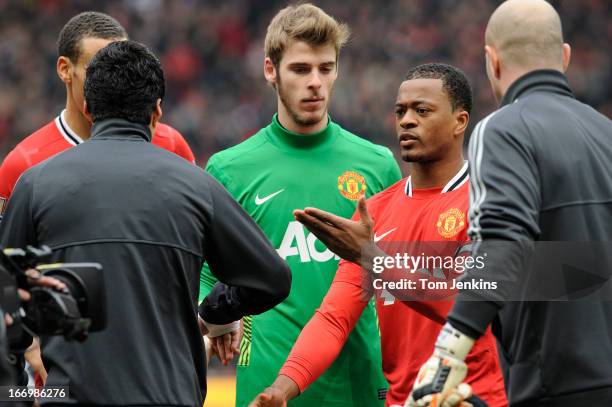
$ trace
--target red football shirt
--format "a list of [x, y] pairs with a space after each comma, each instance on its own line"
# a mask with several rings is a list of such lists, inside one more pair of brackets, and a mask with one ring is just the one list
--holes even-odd
[[[409, 178], [402, 180], [367, 201], [368, 210], [374, 222], [375, 240], [383, 242], [409, 242], [423, 241], [432, 242], [467, 241], [467, 213], [469, 198], [467, 162], [459, 173], [443, 188], [413, 189]], [[386, 406], [403, 406], [410, 392], [419, 369], [433, 352], [436, 339], [452, 305], [451, 301], [404, 302], [395, 300], [390, 293], [385, 293], [376, 303], [380, 326], [383, 370], [390, 387], [386, 397]], [[333, 282], [321, 306], [303, 330], [280, 373], [291, 377], [303, 392], [333, 361], [340, 351], [366, 304], [363, 293], [363, 273], [358, 265], [342, 260]], [[503, 380], [499, 365], [495, 341], [490, 330], [477, 341], [467, 358], [468, 372], [466, 381], [472, 385], [474, 392], [491, 406], [507, 406]]]
[[[20, 175], [29, 168], [56, 154], [84, 142], [75, 132], [70, 129], [65, 120], [63, 111], [58, 117], [23, 140], [7, 155], [0, 167], [0, 214], [3, 210], [6, 202], [9, 198]], [[153, 136], [152, 143], [178, 155], [195, 164], [194, 155], [181, 134], [173, 128], [165, 124], [159, 123]]]

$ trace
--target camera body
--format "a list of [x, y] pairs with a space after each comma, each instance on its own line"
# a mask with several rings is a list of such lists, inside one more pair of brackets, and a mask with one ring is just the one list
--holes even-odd
[[[4, 249], [0, 251], [0, 305], [3, 311], [11, 315], [14, 322], [7, 330], [10, 347], [14, 350], [25, 349], [31, 342], [30, 336], [55, 335], [63, 335], [66, 340], [84, 341], [90, 332], [104, 329], [107, 324], [105, 291], [101, 265], [97, 263], [65, 263], [41, 264], [48, 260], [52, 252], [46, 245], [39, 248], [29, 246], [24, 249]], [[61, 281], [68, 287], [67, 293], [48, 287], [30, 286], [25, 271], [31, 268], [37, 268], [42, 275], [52, 277]], [[24, 289], [30, 293], [31, 299], [25, 302], [20, 302], [17, 289]]]

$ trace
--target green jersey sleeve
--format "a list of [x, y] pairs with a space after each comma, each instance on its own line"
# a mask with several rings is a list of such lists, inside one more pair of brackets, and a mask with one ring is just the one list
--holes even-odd
[[392, 152], [388, 148], [387, 150], [389, 154], [389, 157], [387, 161], [388, 167], [387, 171], [385, 175], [385, 189], [389, 187], [394, 184], [402, 178], [401, 172], [398, 164], [394, 157]]

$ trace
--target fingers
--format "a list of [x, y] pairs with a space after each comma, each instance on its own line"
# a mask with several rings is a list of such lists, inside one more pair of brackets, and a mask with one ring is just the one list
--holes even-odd
[[361, 196], [358, 202], [358, 210], [361, 220], [361, 222], [365, 225], [369, 227], [371, 227], [373, 223], [370, 215], [367, 208], [365, 195]]
[[232, 333], [231, 347], [231, 351], [234, 353], [238, 354], [240, 351], [240, 346], [241, 334], [238, 332], [234, 332], [236, 333]]
[[210, 340], [209, 344], [209, 348], [211, 353], [211, 357], [214, 353], [215, 354], [218, 356], [218, 350], [214, 341], [212, 340]]
[[227, 362], [231, 361], [233, 359], [232, 342], [232, 335], [230, 334], [227, 334], [223, 335], [223, 344], [225, 352]]
[[18, 294], [20, 298], [21, 301], [29, 301], [31, 298], [31, 294], [27, 291], [23, 289], [18, 289]]
[[472, 395], [472, 390], [470, 385], [466, 383], [461, 383], [446, 396], [443, 398], [441, 406], [444, 407], [458, 407], [468, 403], [463, 403], [464, 400], [468, 398]]
[[212, 355], [218, 355], [216, 356], [220, 359], [218, 348], [214, 339], [209, 339], [209, 344], [211, 355], [212, 358]]
[[27, 269], [25, 272], [26, 276], [27, 276], [32, 279], [39, 279], [42, 275], [38, 270], [34, 269]]
[[212, 339], [216, 343], [216, 347], [219, 358], [224, 365], [227, 365], [227, 361], [225, 352], [225, 348], [223, 345], [223, 336], [219, 336], [221, 337], [216, 337]]
[[237, 342], [233, 337], [238, 335], [235, 333], [228, 333], [218, 337], [211, 338], [211, 349], [218, 355], [221, 362], [226, 365], [233, 360], [234, 353], [239, 353], [239, 346]]
[[316, 208], [310, 207], [304, 209], [305, 213], [327, 224], [338, 227], [341, 226], [346, 219], [342, 217], [338, 216], [326, 211]]
[[321, 240], [325, 240], [333, 237], [333, 233], [337, 228], [315, 217], [304, 211], [300, 210], [295, 210], [294, 215], [295, 219], [304, 225], [307, 229], [313, 233]]
[[265, 407], [267, 406], [269, 401], [271, 401], [271, 396], [265, 393], [260, 393], [249, 405], [248, 407]]
[[44, 276], [37, 270], [33, 269], [28, 269], [25, 273], [28, 278], [28, 283], [33, 286], [41, 286], [53, 288], [59, 291], [68, 291], [67, 286], [61, 281], [55, 278]]

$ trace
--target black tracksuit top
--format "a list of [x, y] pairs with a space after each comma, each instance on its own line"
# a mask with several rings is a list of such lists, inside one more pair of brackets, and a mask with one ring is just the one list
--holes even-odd
[[205, 258], [220, 282], [199, 308], [200, 314], [209, 323], [224, 324], [239, 319], [244, 315], [263, 312], [283, 300], [289, 293], [291, 278], [288, 266], [277, 254], [262, 231], [216, 180], [183, 159], [150, 143], [150, 132], [147, 127], [120, 119], [107, 119], [94, 124], [90, 140], [51, 158], [25, 172], [17, 184], [0, 227], [0, 244], [9, 247], [46, 244], [53, 249], [53, 261], [72, 262], [97, 262], [102, 263], [108, 303], [108, 326], [104, 331], [92, 333], [84, 343], [67, 342], [61, 337], [42, 337], [44, 361], [49, 373], [47, 385], [69, 385], [72, 402], [82, 405], [162, 405], [201, 406], [206, 392], [205, 355], [196, 317], [200, 269]]
[[[510, 404], [514, 406], [612, 406], [612, 236], [612, 124], [610, 120], [587, 105], [575, 99], [563, 74], [552, 70], [537, 70], [526, 74], [513, 83], [504, 96], [500, 109], [481, 121], [472, 133], [469, 150], [471, 187], [470, 196], [470, 238], [485, 247], [495, 241], [533, 241], [600, 242], [592, 245], [607, 246], [608, 258], [598, 259], [601, 266], [591, 270], [605, 281], [599, 288], [596, 299], [585, 301], [497, 301], [485, 298], [483, 302], [468, 301], [480, 295], [470, 290], [460, 292], [449, 319], [454, 326], [472, 336], [479, 336], [490, 321], [497, 337]], [[489, 261], [502, 281], [522, 277], [509, 257], [502, 255]], [[533, 283], [543, 286], [556, 284], [566, 275], [538, 276], [536, 270]], [[589, 277], [578, 272], [562, 284], [578, 284]], [[570, 263], [585, 253], [562, 253]]]

